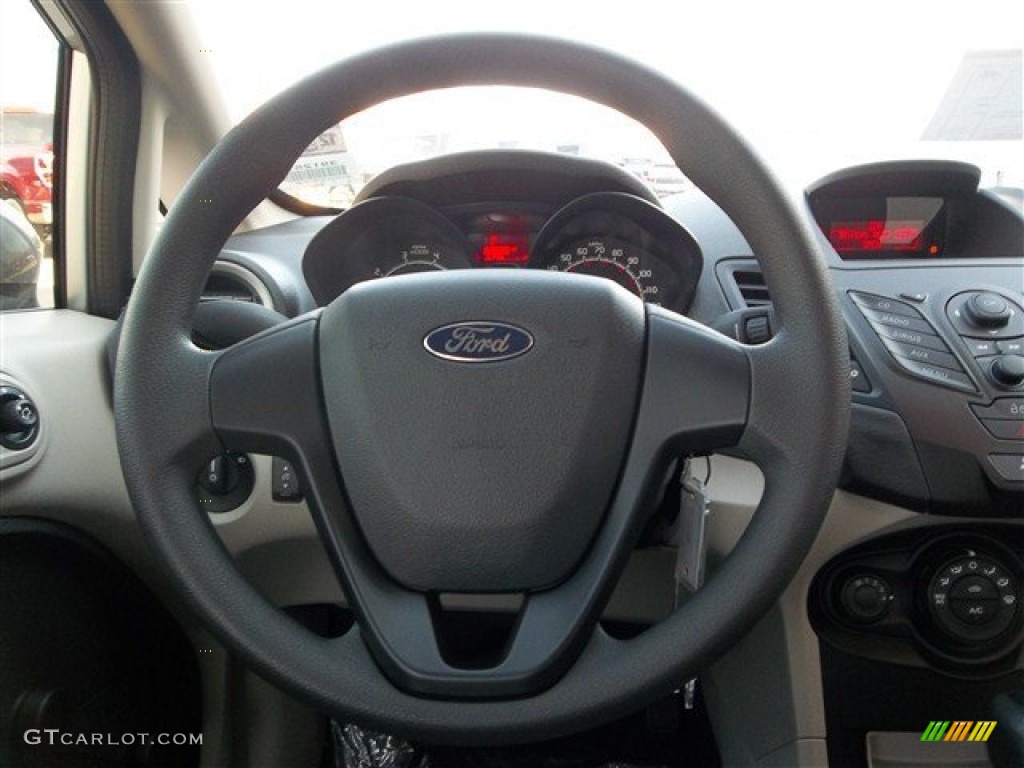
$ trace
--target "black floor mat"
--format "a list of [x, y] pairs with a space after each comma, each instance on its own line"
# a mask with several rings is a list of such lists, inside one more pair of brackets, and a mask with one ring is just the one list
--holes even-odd
[[355, 726], [332, 723], [336, 768], [718, 768], [721, 764], [708, 719], [699, 697], [696, 710], [685, 710], [677, 696], [641, 713], [594, 730], [546, 742], [512, 747], [474, 748], [413, 745], [390, 736], [368, 732]]

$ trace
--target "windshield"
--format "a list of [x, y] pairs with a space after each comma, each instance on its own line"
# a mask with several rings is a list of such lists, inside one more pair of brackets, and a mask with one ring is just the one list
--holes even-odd
[[[733, 123], [787, 182], [802, 186], [831, 171], [857, 163], [920, 157], [964, 160], [982, 167], [984, 185], [1024, 185], [1021, 103], [1021, 67], [1024, 32], [1024, 5], [1017, 0], [965, 3], [906, 0], [899, 2], [819, 3], [803, 10], [771, 3], [716, 3], [692, 9], [639, 0], [610, 13], [585, 4], [519, 1], [505, 9], [466, 2], [432, 3], [381, 1], [364, 6], [293, 0], [285, 5], [205, 0], [191, 4], [208, 56], [235, 120], [300, 77], [347, 55], [393, 41], [443, 32], [512, 31], [552, 35], [598, 44], [647, 63], [695, 91]], [[461, 150], [487, 147], [528, 148], [597, 157], [618, 164], [644, 178], [661, 195], [683, 191], [687, 184], [656, 139], [621, 115], [575, 98], [525, 89], [469, 88], [420, 95], [384, 104], [343, 122], [309, 148], [282, 187], [312, 202], [344, 207], [369, 177], [395, 164]]]

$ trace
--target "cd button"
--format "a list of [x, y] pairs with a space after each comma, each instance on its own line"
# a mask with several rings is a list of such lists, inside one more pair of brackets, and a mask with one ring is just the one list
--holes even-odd
[[920, 314], [914, 307], [891, 298], [853, 291], [849, 291], [849, 295], [862, 310], [870, 310], [903, 315], [914, 318], [921, 318]]

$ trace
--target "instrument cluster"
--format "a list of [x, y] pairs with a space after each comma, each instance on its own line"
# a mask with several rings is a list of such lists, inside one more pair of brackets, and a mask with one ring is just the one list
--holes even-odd
[[303, 260], [303, 275], [316, 302], [323, 307], [357, 282], [419, 272], [482, 268], [540, 269], [598, 276], [611, 280], [642, 299], [684, 314], [692, 303], [704, 261], [699, 248], [685, 228], [652, 203], [624, 192], [599, 192], [582, 196], [555, 210], [540, 202], [457, 205], [437, 209], [415, 199], [399, 196], [372, 197], [343, 212], [321, 230], [308, 245]]

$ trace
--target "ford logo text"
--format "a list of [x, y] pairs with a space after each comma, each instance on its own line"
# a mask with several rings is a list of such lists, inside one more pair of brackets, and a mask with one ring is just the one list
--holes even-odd
[[492, 362], [511, 359], [524, 354], [532, 348], [534, 340], [531, 334], [522, 328], [505, 323], [480, 321], [455, 323], [434, 329], [424, 339], [424, 346], [432, 354], [440, 358], [458, 362], [473, 363]]

